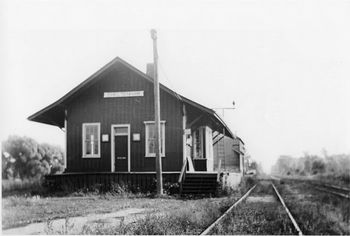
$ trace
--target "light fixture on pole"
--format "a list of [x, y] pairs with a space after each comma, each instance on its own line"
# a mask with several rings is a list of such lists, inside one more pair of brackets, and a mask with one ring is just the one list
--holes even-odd
[[222, 110], [223, 117], [224, 119], [224, 111], [227, 110], [234, 110], [235, 108], [235, 101], [232, 102], [233, 107], [225, 107], [211, 108], [214, 110]]

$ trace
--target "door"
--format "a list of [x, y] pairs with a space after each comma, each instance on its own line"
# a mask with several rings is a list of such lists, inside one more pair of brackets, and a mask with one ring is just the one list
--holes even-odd
[[111, 134], [112, 138], [111, 159], [111, 171], [114, 172], [129, 172], [130, 170], [130, 125], [126, 124], [124, 125], [112, 125], [112, 130]]
[[114, 149], [115, 156], [115, 171], [118, 172], [127, 172], [128, 170], [128, 136], [126, 135], [122, 135], [124, 136], [117, 135], [119, 136], [115, 136], [115, 146], [114, 144], [115, 150]]

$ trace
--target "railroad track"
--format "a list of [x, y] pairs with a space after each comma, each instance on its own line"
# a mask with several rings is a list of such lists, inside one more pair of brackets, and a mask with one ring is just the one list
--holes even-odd
[[[211, 233], [215, 227], [216, 227], [227, 218], [230, 217], [232, 211], [240, 204], [251, 195], [251, 194], [256, 187], [258, 185], [255, 185], [250, 189], [237, 201], [216, 220], [207, 228], [199, 235], [206, 235]], [[273, 181], [268, 181], [271, 185], [275, 194], [276, 194], [278, 201], [280, 202], [288, 216], [288, 217], [294, 228], [293, 230], [299, 235], [303, 235], [303, 234], [294, 218], [290, 212], [284, 201], [282, 197], [275, 186], [272, 182]]]
[[331, 193], [331, 194], [335, 195], [348, 199], [350, 199], [350, 189], [338, 186], [325, 184], [317, 183], [311, 183], [315, 189], [325, 192]]
[[281, 178], [273, 176], [270, 177], [272, 178], [270, 179], [279, 181], [284, 179], [289, 180], [291, 180], [304, 181], [308, 183], [316, 189], [320, 191], [330, 193], [334, 195], [348, 199], [350, 199], [350, 188], [328, 184], [310, 180], [307, 180], [299, 178]]

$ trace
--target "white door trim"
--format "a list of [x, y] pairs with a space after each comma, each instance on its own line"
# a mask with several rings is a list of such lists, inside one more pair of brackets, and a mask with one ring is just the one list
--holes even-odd
[[124, 134], [116, 134], [119, 136], [128, 136], [128, 155], [127, 159], [128, 163], [128, 172], [130, 172], [130, 159], [131, 155], [130, 150], [131, 152], [130, 143], [130, 124], [112, 124], [111, 127], [111, 172], [115, 172], [115, 135], [114, 128], [119, 127], [126, 127], [128, 128], [128, 132]]

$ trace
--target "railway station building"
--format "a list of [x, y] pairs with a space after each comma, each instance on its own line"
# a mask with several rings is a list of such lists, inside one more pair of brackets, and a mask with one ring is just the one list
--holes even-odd
[[[142, 72], [122, 59], [117, 57], [69, 92], [55, 102], [30, 116], [29, 120], [59, 127], [65, 131], [66, 141], [65, 173], [54, 176], [47, 176], [55, 181], [67, 182], [77, 188], [96, 183], [107, 183], [111, 181], [127, 183], [147, 190], [155, 177], [155, 151], [153, 77]], [[160, 84], [161, 142], [163, 180], [170, 183], [183, 182], [193, 174], [197, 174], [205, 179], [206, 174], [217, 177], [218, 172], [236, 173], [238, 179], [243, 173], [242, 158], [239, 146], [243, 141], [234, 135], [222, 119], [212, 110], [187, 98]], [[220, 161], [223, 157], [224, 163], [229, 162], [233, 169], [221, 169]], [[232, 158], [224, 154], [228, 150], [232, 151]], [[222, 142], [225, 143], [227, 150], [222, 150]], [[152, 72], [152, 66], [148, 65], [148, 72]], [[238, 143], [238, 150], [232, 149]], [[182, 174], [179, 178], [181, 172], [187, 172], [187, 176]]]

